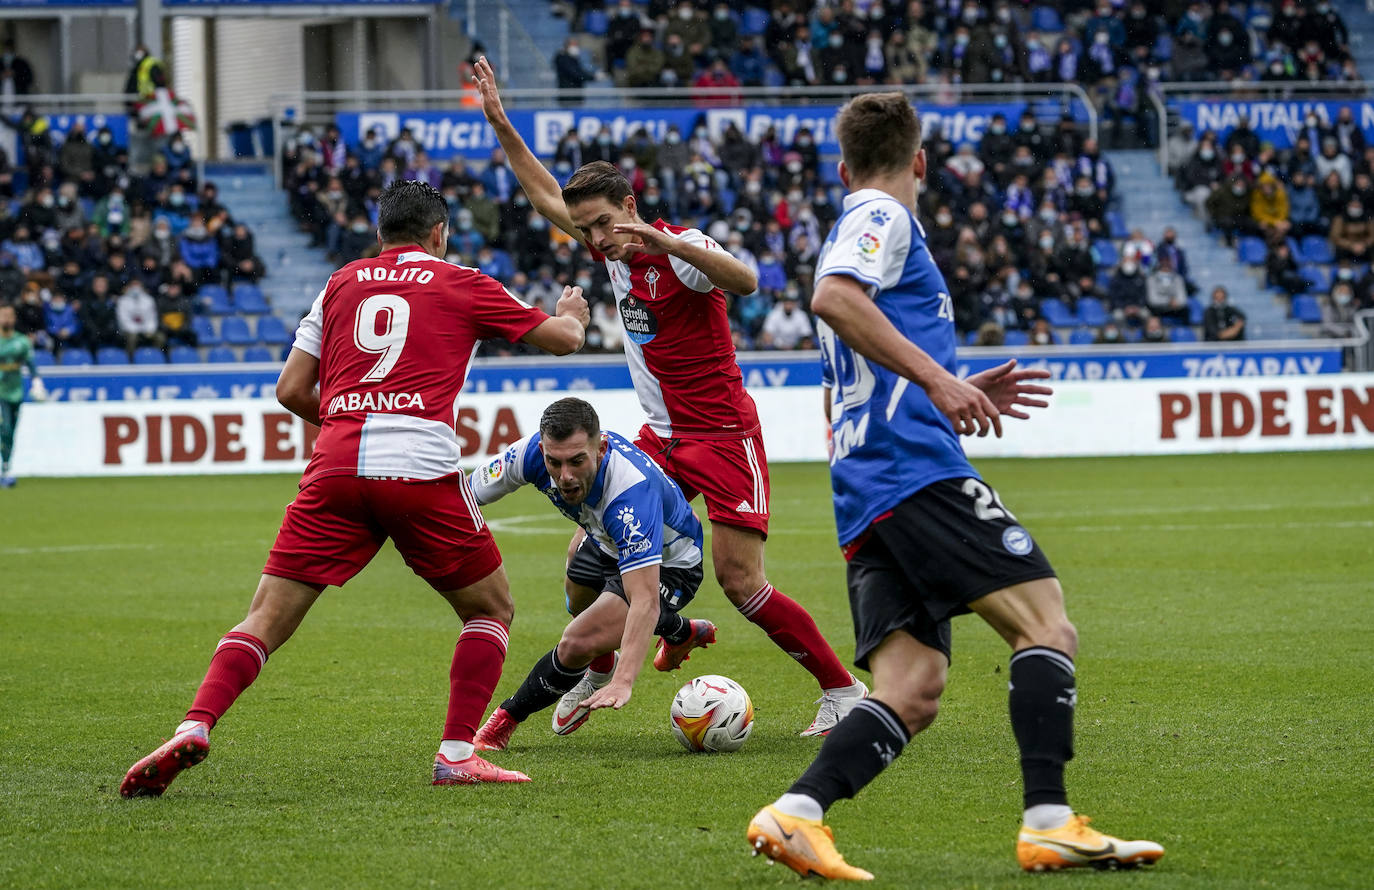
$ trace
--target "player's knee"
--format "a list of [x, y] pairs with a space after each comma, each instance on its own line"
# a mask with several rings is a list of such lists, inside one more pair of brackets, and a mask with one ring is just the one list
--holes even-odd
[[939, 691], [918, 690], [913, 690], [896, 703], [894, 708], [910, 735], [914, 735], [929, 727], [935, 721], [939, 708]]
[[1078, 634], [1075, 626], [1065, 617], [1054, 625], [1052, 632], [1059, 644], [1053, 647], [1072, 657], [1076, 656], [1078, 645]]
[[760, 573], [751, 567], [740, 563], [726, 561], [715, 566], [715, 572], [717, 581], [728, 600], [737, 606], [741, 605], [755, 594], [765, 582]]
[[596, 642], [590, 635], [571, 630], [565, 630], [556, 650], [559, 661], [568, 667], [576, 667], [583, 666], [602, 653], [598, 649]]

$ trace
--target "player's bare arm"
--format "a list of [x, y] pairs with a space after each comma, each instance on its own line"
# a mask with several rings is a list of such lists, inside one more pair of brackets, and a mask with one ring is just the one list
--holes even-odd
[[567, 355], [577, 351], [583, 345], [586, 330], [590, 322], [589, 308], [584, 298], [580, 287], [565, 287], [556, 306], [555, 315], [542, 322], [522, 338], [522, 341], [555, 355]]
[[319, 414], [320, 400], [318, 389], [319, 359], [298, 348], [292, 348], [276, 386], [276, 396], [281, 405], [307, 422], [318, 426], [321, 422]]
[[935, 405], [952, 423], [956, 433], [986, 436], [991, 429], [999, 438], [1002, 433], [999, 409], [980, 388], [949, 373], [925, 352], [902, 335], [871, 299], [864, 287], [856, 280], [844, 275], [826, 275], [816, 286], [812, 304], [812, 311], [830, 326], [848, 346], [868, 358], [922, 387]]
[[1001, 365], [968, 377], [966, 381], [982, 390], [1002, 414], [1019, 419], [1029, 419], [1029, 415], [1016, 406], [1043, 408], [1048, 407], [1048, 402], [1031, 396], [1050, 395], [1054, 392], [1050, 387], [1025, 382], [1031, 380], [1048, 379], [1053, 375], [1046, 369], [1017, 369], [1017, 359], [1011, 359]]
[[620, 709], [630, 700], [632, 686], [648, 653], [659, 614], [659, 584], [660, 566], [654, 565], [622, 573], [624, 589], [629, 605], [620, 647], [621, 656], [612, 681], [583, 702], [591, 710], [608, 707]]
[[724, 290], [739, 294], [752, 294], [758, 287], [756, 275], [742, 262], [723, 250], [711, 250], [684, 240], [645, 223], [622, 223], [614, 226], [614, 233], [632, 235], [635, 239], [624, 246], [628, 250], [657, 255], [665, 254], [679, 258], [695, 267], [708, 277], [712, 284]]
[[502, 105], [493, 69], [485, 57], [480, 57], [475, 64], [473, 79], [477, 86], [484, 114], [492, 127], [511, 168], [534, 208], [551, 222], [579, 242], [585, 243], [585, 237], [572, 221], [562, 198], [562, 191], [556, 179], [531, 151], [509, 120]]

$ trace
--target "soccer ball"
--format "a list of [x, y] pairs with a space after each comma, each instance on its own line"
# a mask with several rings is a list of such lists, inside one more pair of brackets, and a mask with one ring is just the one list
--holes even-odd
[[670, 725], [677, 740], [690, 752], [732, 752], [742, 747], [753, 729], [753, 706], [747, 692], [735, 681], [721, 675], [705, 675], [687, 682], [675, 695], [670, 710]]

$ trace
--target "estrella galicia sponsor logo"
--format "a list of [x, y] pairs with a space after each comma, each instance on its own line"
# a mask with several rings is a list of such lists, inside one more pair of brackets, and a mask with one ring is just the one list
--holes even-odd
[[631, 295], [619, 301], [619, 309], [627, 336], [635, 343], [641, 345], [647, 344], [655, 338], [658, 330], [658, 325], [656, 317], [644, 302]]
[[1029, 554], [1034, 549], [1034, 543], [1029, 532], [1019, 525], [1014, 525], [1004, 530], [1002, 537], [1002, 542], [1005, 549], [1014, 555], [1021, 556]]

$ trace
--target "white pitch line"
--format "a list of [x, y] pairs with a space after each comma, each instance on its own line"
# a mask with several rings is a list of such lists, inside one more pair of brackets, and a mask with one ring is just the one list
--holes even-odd
[[25, 555], [75, 553], [102, 551], [133, 550], [154, 550], [166, 545], [148, 544], [130, 544], [110, 543], [108, 544], [58, 545], [49, 546], [0, 548], [0, 555]]
[[1055, 531], [1088, 532], [1103, 532], [1114, 533], [1152, 531], [1175, 532], [1228, 530], [1293, 530], [1323, 528], [1374, 528], [1374, 520], [1351, 520], [1347, 521], [1259, 523], [1170, 524], [1141, 525], [1123, 526], [1089, 525], [1060, 528]]
[[486, 524], [494, 532], [522, 535], [550, 535], [568, 532], [567, 526], [560, 524], [556, 526], [546, 525], [531, 527], [526, 523], [543, 522], [551, 518], [546, 514], [527, 514], [495, 519], [487, 519]]

